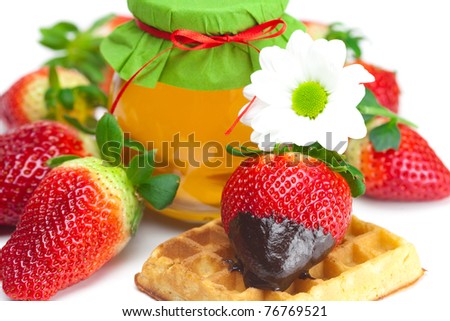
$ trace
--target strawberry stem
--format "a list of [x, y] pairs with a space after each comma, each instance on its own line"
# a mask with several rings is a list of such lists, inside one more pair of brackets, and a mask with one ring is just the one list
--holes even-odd
[[361, 111], [360, 112], [366, 115], [375, 116], [380, 116], [390, 118], [391, 120], [395, 120], [399, 123], [401, 123], [413, 128], [417, 128], [418, 126], [412, 122], [407, 120], [406, 119], [401, 117], [382, 106], [378, 107], [370, 106], [361, 106], [357, 108]]
[[347, 182], [354, 198], [363, 195], [365, 192], [365, 187], [363, 174], [355, 167], [348, 163], [344, 156], [335, 151], [329, 150], [323, 147], [319, 143], [315, 143], [308, 146], [300, 146], [293, 144], [277, 144], [272, 152], [268, 152], [243, 146], [239, 146], [236, 148], [230, 145], [226, 145], [227, 152], [234, 156], [245, 157], [256, 157], [269, 154], [280, 155], [288, 153], [297, 153], [319, 160], [333, 171], [340, 174]]

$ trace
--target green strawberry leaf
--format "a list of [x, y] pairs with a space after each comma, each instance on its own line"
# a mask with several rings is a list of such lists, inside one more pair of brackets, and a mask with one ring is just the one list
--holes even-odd
[[81, 124], [79, 120], [75, 118], [71, 117], [67, 115], [62, 116], [64, 117], [65, 121], [71, 125], [71, 126], [84, 133], [90, 135], [95, 135], [97, 130], [89, 128]]
[[74, 89], [65, 88], [61, 89], [58, 93], [58, 100], [66, 111], [72, 111], [74, 107], [75, 100]]
[[[102, 56], [97, 54], [95, 51], [95, 47], [100, 45], [101, 44], [95, 45], [91, 43], [87, 45], [93, 47], [91, 48], [87, 48], [79, 53], [79, 58], [82, 59], [88, 64], [97, 68], [102, 67], [102, 68], [107, 66], [106, 65], [105, 61]], [[96, 40], [90, 40], [89, 41], [93, 42]]]
[[[96, 119], [94, 115], [88, 115], [85, 120], [84, 125], [86, 127], [92, 131], [96, 132], [95, 131], [95, 128], [96, 130], [98, 124], [98, 120]], [[100, 109], [104, 110], [105, 114], [107, 111], [107, 109], [99, 108]]]
[[363, 179], [359, 174], [362, 174], [358, 170], [352, 166], [357, 171], [360, 173], [356, 176], [353, 170], [338, 173], [346, 180], [348, 184], [352, 194], [352, 197], [356, 198], [364, 194], [366, 190], [366, 187], [364, 181], [364, 177]]
[[369, 138], [373, 146], [376, 151], [385, 151], [391, 149], [398, 150], [400, 145], [401, 137], [400, 131], [396, 120], [392, 120], [375, 128], [370, 131]]
[[[353, 197], [359, 197], [365, 193], [364, 175], [356, 168], [349, 163], [344, 156], [335, 151], [329, 150], [323, 147], [319, 143], [315, 143], [308, 146], [299, 146], [291, 144], [280, 144], [276, 145], [272, 153], [279, 154], [294, 152], [316, 159], [322, 162], [333, 171], [339, 173], [347, 182], [350, 188]], [[227, 145], [227, 152], [234, 156], [245, 157], [256, 157], [256, 156], [269, 153], [261, 150], [251, 149], [246, 147], [240, 146], [237, 148]], [[311, 159], [311, 166], [315, 166]]]
[[70, 66], [70, 62], [69, 62], [67, 57], [56, 57], [47, 61], [44, 65], [49, 66], [59, 66], [67, 68], [71, 67]]
[[55, 168], [68, 161], [80, 158], [82, 157], [75, 155], [64, 155], [62, 156], [56, 157], [49, 159], [46, 163], [47, 166], [51, 168]]
[[265, 152], [261, 150], [249, 148], [244, 146], [238, 146], [237, 148], [231, 145], [227, 145], [226, 147], [226, 151], [230, 154], [234, 156], [243, 157], [251, 157], [263, 154], [265, 154]]
[[146, 149], [143, 144], [138, 141], [134, 140], [127, 136], [126, 135], [124, 142], [124, 146], [137, 151], [141, 153], [143, 153], [147, 150]]
[[81, 62], [75, 67], [88, 78], [92, 83], [97, 84], [103, 81], [104, 79], [104, 75], [101, 67], [98, 66], [85, 61], [86, 62]]
[[50, 110], [56, 108], [58, 99], [57, 97], [58, 95], [58, 90], [54, 90], [56, 89], [50, 87], [46, 92], [44, 97], [46, 105], [50, 113]]
[[144, 183], [138, 186], [137, 190], [139, 194], [157, 210], [162, 210], [173, 202], [180, 182], [180, 178], [176, 175], [170, 174], [164, 174], [156, 176], [149, 179]]
[[330, 150], [323, 148], [319, 143], [315, 143], [309, 146], [300, 146], [294, 145], [292, 150], [295, 152], [299, 152], [304, 155], [317, 159], [323, 162], [330, 168], [334, 171], [338, 172], [342, 172], [347, 170], [347, 165], [344, 156], [335, 151]]
[[54, 91], [58, 91], [62, 88], [61, 87], [57, 71], [55, 66], [50, 66], [49, 71], [49, 86], [50, 88], [56, 90]]
[[376, 116], [386, 117], [392, 120], [396, 120], [398, 123], [402, 123], [413, 128], [418, 128], [415, 124], [399, 116], [388, 109], [379, 104], [375, 96], [372, 91], [366, 88], [365, 91], [365, 95], [361, 102], [357, 106], [358, 109], [365, 118], [367, 117], [369, 120]]
[[154, 158], [156, 150], [152, 150], [150, 151], [146, 151], [142, 154], [136, 155], [131, 161], [126, 171], [127, 176], [131, 182], [134, 186], [138, 186], [146, 182], [152, 176], [154, 168], [155, 163]]
[[371, 130], [369, 136], [369, 138], [373, 145], [376, 151], [384, 151], [390, 149], [398, 149], [400, 144], [401, 136], [398, 126], [398, 122], [404, 124], [410, 127], [416, 128], [417, 126], [413, 123], [401, 117], [379, 104], [373, 92], [366, 88], [365, 96], [357, 107], [362, 114], [366, 122], [366, 125], [370, 128], [370, 122], [374, 120], [377, 117], [387, 118], [388, 122]]
[[79, 86], [74, 88], [77, 94], [78, 95], [82, 96], [87, 102], [90, 106], [106, 106], [107, 104], [107, 97], [105, 93], [98, 87], [94, 85], [89, 85], [85, 86]]
[[113, 115], [107, 113], [99, 120], [96, 132], [97, 145], [98, 145], [102, 159], [113, 166], [119, 166], [121, 163], [121, 159], [122, 151], [124, 144], [124, 135], [116, 119]]
[[[369, 108], [375, 108], [379, 109], [382, 108], [375, 96], [371, 90], [367, 88], [365, 88], [365, 94], [363, 98], [357, 107], [360, 112], [364, 114], [365, 109]], [[370, 116], [375, 116], [372, 114], [370, 114]]]
[[67, 22], [60, 22], [48, 28], [41, 28], [40, 31], [42, 37], [40, 43], [46, 47], [55, 50], [62, 50], [66, 49], [69, 45], [72, 39], [76, 37], [79, 32], [78, 28], [74, 24]]
[[353, 57], [357, 59], [362, 56], [361, 44], [360, 44], [364, 37], [360, 36], [356, 30], [344, 27], [343, 23], [336, 22], [338, 23], [333, 23], [329, 25], [329, 29], [328, 33], [325, 38], [328, 40], [332, 40], [336, 39], [340, 40], [344, 42], [348, 51]]
[[51, 59], [45, 63], [46, 65], [61, 66], [68, 68], [72, 68], [76, 69], [85, 75], [89, 80], [95, 84], [101, 83], [104, 79], [103, 71], [106, 66], [106, 62], [102, 56], [99, 49], [102, 38], [94, 35], [91, 31], [80, 31], [77, 26], [69, 22], [60, 22], [48, 28], [40, 28], [41, 36], [40, 43], [46, 47], [57, 51], [58, 57]]
[[79, 30], [77, 26], [75, 24], [68, 22], [62, 21], [64, 22], [59, 22], [54, 25], [51, 29], [57, 32], [63, 33], [67, 35], [67, 34], [71, 33], [75, 33], [79, 32]]
[[60, 31], [49, 28], [41, 28], [40, 31], [42, 37], [40, 41], [38, 42], [44, 46], [51, 49], [56, 50], [60, 50], [64, 49], [68, 46], [69, 42], [65, 36], [65, 33]]

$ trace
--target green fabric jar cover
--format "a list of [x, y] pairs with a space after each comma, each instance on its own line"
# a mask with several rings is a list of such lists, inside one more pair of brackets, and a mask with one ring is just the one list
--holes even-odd
[[[275, 38], [254, 41], [250, 43], [260, 49], [276, 45], [284, 48], [291, 34], [298, 29], [304, 30], [302, 23], [284, 13], [288, 0], [229, 0], [225, 1], [203, 0], [128, 0], [128, 6], [135, 18], [150, 26], [170, 33], [180, 29], [188, 29], [208, 35], [216, 35], [237, 34], [250, 28], [268, 21], [280, 18], [286, 22], [287, 28], [283, 35]], [[193, 90], [224, 90], [242, 88], [250, 82], [250, 75], [256, 70], [260, 69], [258, 51], [248, 45], [237, 43], [227, 43], [221, 46], [204, 50], [186, 51], [176, 48], [162, 55], [140, 73], [133, 83], [153, 89], [158, 82]], [[102, 43], [101, 50], [108, 63], [117, 71], [122, 79], [128, 80], [144, 65], [159, 53], [173, 46], [173, 42], [152, 36], [139, 28], [133, 20], [119, 27]]]

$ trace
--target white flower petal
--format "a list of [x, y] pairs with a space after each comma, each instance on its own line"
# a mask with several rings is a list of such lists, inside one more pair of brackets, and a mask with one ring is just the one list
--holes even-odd
[[[252, 121], [257, 114], [261, 112], [265, 107], [266, 109], [268, 105], [263, 103], [261, 100], [257, 99], [256, 98], [252, 105], [246, 112], [242, 117], [241, 120], [242, 123], [248, 126], [250, 126]], [[238, 115], [240, 116], [247, 108], [250, 103], [251, 102], [249, 102], [241, 108]]]
[[[323, 39], [319, 39], [312, 45], [308, 53], [307, 60], [308, 58], [308, 64], [304, 67], [306, 67], [306, 76], [308, 80], [318, 82], [323, 85], [328, 92], [332, 92], [336, 87], [341, 75], [342, 66], [339, 67], [335, 61], [329, 61], [328, 53], [329, 47], [327, 41]], [[336, 49], [335, 47], [332, 47], [332, 51]]]
[[313, 41], [310, 35], [300, 30], [296, 30], [291, 36], [287, 44], [286, 49], [289, 52], [294, 56], [299, 63], [302, 68], [306, 62], [307, 56], [310, 49], [313, 43]]
[[365, 89], [364, 85], [349, 85], [345, 86], [340, 83], [337, 88], [328, 98], [329, 103], [335, 105], [340, 105], [343, 111], [346, 109], [354, 109], [361, 101], [364, 97], [365, 93]]
[[355, 108], [353, 111], [349, 111], [346, 115], [347, 115], [348, 131], [347, 133], [348, 137], [355, 139], [359, 139], [364, 138], [367, 134], [367, 127], [365, 126], [364, 119], [360, 112]]
[[261, 70], [252, 74], [251, 79], [252, 83], [244, 88], [244, 95], [247, 99], [251, 100], [255, 96], [256, 96], [263, 101], [268, 104], [275, 104], [279, 103], [286, 104], [291, 104], [291, 94], [292, 90], [287, 86], [276, 80], [272, 73], [265, 71]]
[[251, 123], [251, 127], [255, 130], [262, 133], [276, 131], [278, 131], [284, 127], [285, 127], [285, 120], [291, 118], [293, 113], [291, 109], [283, 108], [276, 106], [271, 106], [261, 110], [253, 119]]
[[317, 141], [316, 137], [318, 132], [316, 132], [317, 126], [315, 126], [315, 121], [308, 118], [296, 115], [296, 117], [294, 120], [294, 125], [290, 128], [285, 127], [285, 131], [289, 133], [290, 140], [288, 141], [297, 144], [295, 145], [306, 146], [311, 145]]
[[261, 50], [259, 59], [262, 70], [277, 73], [284, 73], [289, 72], [293, 58], [291, 54], [286, 50], [276, 46], [266, 47]]
[[343, 68], [346, 61], [347, 55], [347, 50], [345, 45], [343, 41], [339, 40], [332, 40], [327, 43], [327, 47], [326, 52], [329, 63], [335, 68]]
[[254, 131], [253, 131], [250, 137], [251, 141], [259, 145], [264, 141], [264, 135], [261, 133]]
[[283, 85], [286, 86], [292, 90], [296, 88], [299, 83], [304, 81], [304, 75], [301, 66], [293, 55], [288, 51], [275, 46], [263, 48], [260, 53], [260, 64], [263, 71], [270, 73], [272, 79], [279, 82]]
[[286, 46], [286, 50], [296, 57], [303, 59], [307, 56], [309, 49], [312, 45], [314, 43], [310, 35], [305, 32], [301, 30], [297, 30], [292, 33], [292, 34]]
[[[360, 138], [365, 136], [366, 129], [362, 116], [356, 108], [358, 104], [364, 96], [365, 88], [363, 84], [374, 79], [361, 65], [344, 66], [346, 55], [346, 50], [343, 42], [336, 40], [328, 41], [324, 39], [313, 41], [310, 36], [301, 31], [296, 31], [292, 35], [287, 45], [287, 49], [282, 49], [278, 47], [269, 47], [262, 50], [260, 56], [261, 70], [254, 73], [251, 77], [251, 84], [244, 89], [244, 94], [247, 99], [251, 100], [256, 97], [253, 105], [242, 117], [241, 121], [254, 129], [250, 139], [261, 148], [270, 149], [270, 143], [293, 143], [304, 146], [319, 142], [325, 147], [343, 153], [347, 147], [349, 138]], [[314, 119], [297, 115], [292, 108], [292, 97], [294, 90], [307, 81], [318, 82], [328, 92], [328, 102], [323, 111]], [[244, 105], [240, 113], [246, 109]]]
[[256, 131], [253, 131], [251, 135], [251, 140], [252, 142], [257, 144], [259, 149], [266, 151], [270, 151], [275, 147], [277, 140], [278, 142], [277, 134], [271, 133], [260, 133]]
[[367, 71], [362, 65], [358, 64], [353, 64], [343, 68], [342, 75], [344, 81], [349, 81], [361, 84], [364, 83], [369, 83], [375, 81], [375, 80], [374, 76]]

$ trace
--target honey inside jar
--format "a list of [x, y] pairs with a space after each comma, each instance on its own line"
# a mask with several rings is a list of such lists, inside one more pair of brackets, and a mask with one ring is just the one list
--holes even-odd
[[[242, 160], [227, 154], [225, 148], [227, 144], [244, 144], [249, 140], [251, 128], [239, 124], [230, 135], [225, 135], [226, 131], [235, 120], [239, 111], [247, 102], [242, 93], [242, 89], [228, 90], [202, 91], [189, 90], [160, 83], [152, 89], [133, 84], [129, 86], [120, 100], [114, 113], [118, 118], [120, 124], [125, 132], [148, 148], [158, 149], [156, 171], [160, 173], [172, 173], [180, 176], [180, 186], [174, 203], [161, 213], [174, 218], [190, 221], [203, 221], [218, 217], [220, 213], [220, 203], [222, 190], [228, 178]], [[115, 97], [124, 82], [117, 77], [114, 82], [113, 97]]]

